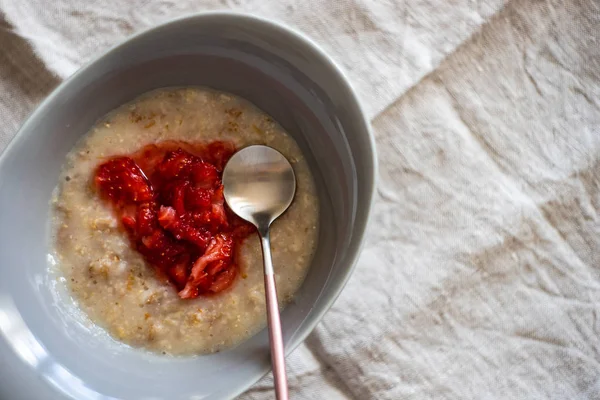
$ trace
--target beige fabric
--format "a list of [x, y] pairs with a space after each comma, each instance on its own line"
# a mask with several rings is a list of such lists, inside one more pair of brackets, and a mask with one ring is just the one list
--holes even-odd
[[[74, 0], [60, 0], [51, 4], [40, 0], [0, 1], [5, 20], [0, 30], [0, 117], [0, 150], [25, 116], [50, 89], [87, 60], [134, 31], [185, 12], [227, 7], [281, 19], [308, 34], [332, 54], [349, 73], [372, 119], [380, 157], [380, 182], [369, 238], [354, 275], [338, 301], [312, 335], [288, 360], [292, 399], [600, 399], [600, 321], [600, 111], [600, 5], [596, 0], [538, 1], [406, 0], [402, 2], [357, 0], [295, 2], [270, 0], [125, 2], [112, 0], [101, 6]], [[245, 399], [272, 399], [271, 380], [268, 376], [240, 398]]]

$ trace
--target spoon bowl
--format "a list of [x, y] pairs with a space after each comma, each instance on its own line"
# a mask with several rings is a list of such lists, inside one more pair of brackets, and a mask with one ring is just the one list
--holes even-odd
[[278, 151], [267, 146], [255, 145], [245, 148], [234, 154], [227, 164], [223, 174], [224, 196], [230, 208], [239, 216], [254, 225], [259, 229], [267, 227], [289, 207], [294, 197], [296, 189], [296, 181], [293, 169], [288, 160]]

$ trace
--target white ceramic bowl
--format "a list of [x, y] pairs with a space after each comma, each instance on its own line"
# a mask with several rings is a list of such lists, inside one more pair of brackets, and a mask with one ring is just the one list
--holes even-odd
[[327, 56], [305, 37], [277, 24], [253, 17], [228, 13], [207, 13], [176, 20], [142, 33], [114, 48], [79, 71], [55, 90], [28, 119], [0, 159], [0, 398], [5, 399], [213, 399], [230, 398], [240, 393], [270, 370], [268, 336], [265, 330], [235, 348], [214, 355], [177, 358], [152, 354], [107, 340], [77, 321], [56, 291], [48, 273], [49, 237], [47, 227], [49, 200], [65, 156], [79, 138], [105, 113], [149, 90], [167, 86], [204, 85], [243, 96], [270, 114], [292, 134], [308, 159], [318, 186], [321, 213], [319, 245], [308, 275], [294, 301], [282, 313], [283, 332], [288, 354], [307, 336], [337, 297], [350, 275], [360, 249], [372, 201], [376, 171], [376, 158], [373, 138], [355, 95], [340, 71]]

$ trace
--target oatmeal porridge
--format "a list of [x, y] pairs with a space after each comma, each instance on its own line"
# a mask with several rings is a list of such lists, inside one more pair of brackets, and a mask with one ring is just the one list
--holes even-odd
[[264, 144], [279, 150], [293, 165], [297, 180], [296, 196], [290, 208], [272, 226], [271, 237], [276, 279], [281, 306], [290, 301], [304, 279], [315, 249], [318, 229], [318, 202], [310, 170], [297, 144], [274, 120], [248, 102], [233, 95], [202, 88], [175, 88], [154, 91], [118, 108], [100, 120], [67, 156], [55, 195], [52, 200], [53, 254], [57, 262], [55, 273], [66, 282], [75, 301], [93, 322], [104, 328], [116, 339], [131, 345], [169, 354], [193, 354], [214, 352], [238, 344], [264, 327], [266, 320], [260, 243], [252, 227], [231, 213], [223, 203], [220, 175], [224, 164], [234, 151], [253, 144]]

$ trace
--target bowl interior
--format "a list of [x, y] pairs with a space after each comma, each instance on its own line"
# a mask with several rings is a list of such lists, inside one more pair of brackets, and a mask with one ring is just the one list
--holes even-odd
[[[47, 273], [49, 241], [47, 226], [49, 200], [65, 156], [81, 136], [104, 114], [143, 93], [160, 87], [200, 85], [230, 92], [246, 98], [271, 115], [295, 138], [309, 161], [318, 189], [321, 212], [319, 246], [307, 277], [295, 299], [282, 314], [284, 340], [288, 352], [303, 340], [336, 297], [348, 276], [360, 246], [371, 201], [374, 170], [374, 149], [363, 117], [351, 91], [337, 71], [323, 55], [303, 39], [276, 25], [252, 18], [225, 14], [208, 14], [182, 19], [141, 34], [98, 59], [59, 87], [29, 119], [0, 161], [0, 319], [0, 359], [18, 359], [25, 375], [41, 374], [56, 399], [66, 393], [77, 399], [106, 397], [135, 399], [160, 398], [227, 398], [239, 392], [263, 375], [269, 368], [268, 336], [265, 330], [234, 349], [207, 356], [175, 358], [158, 356], [117, 344], [94, 333], [94, 329], [84, 325], [64, 305]], [[0, 382], [0, 394], [11, 384], [7, 374]]]

